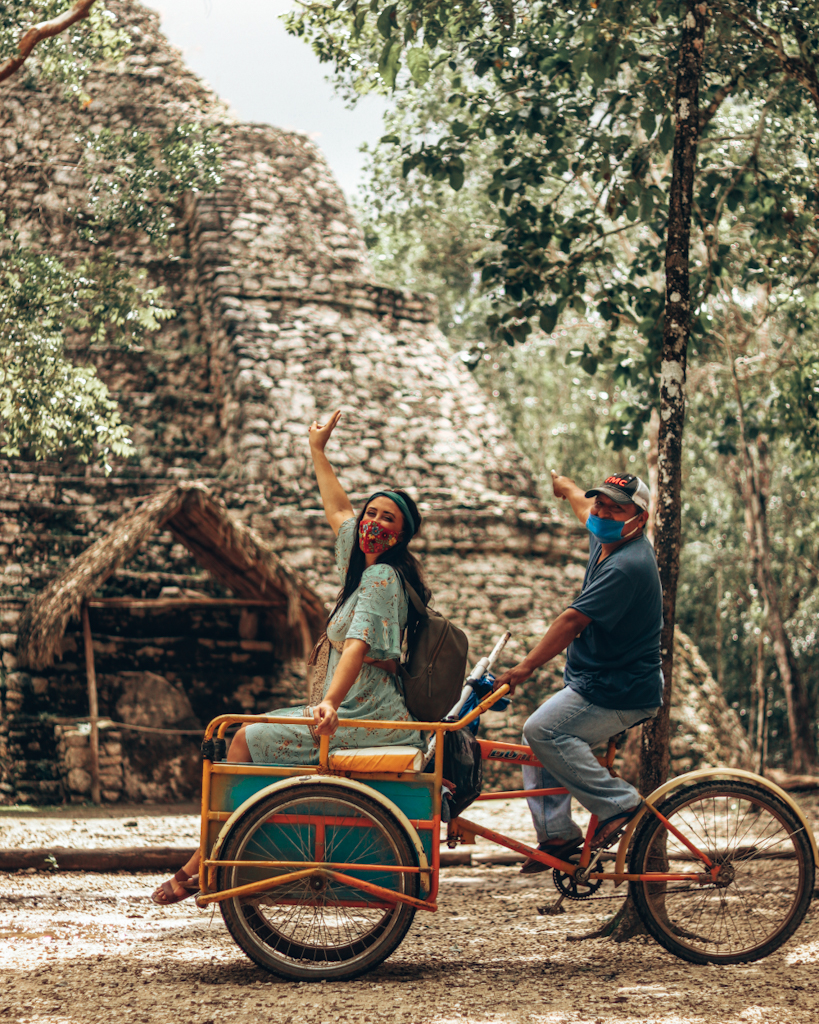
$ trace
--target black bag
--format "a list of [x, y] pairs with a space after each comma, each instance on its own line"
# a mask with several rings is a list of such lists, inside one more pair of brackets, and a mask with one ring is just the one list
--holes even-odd
[[482, 784], [482, 762], [480, 745], [469, 729], [465, 728], [458, 731], [445, 733], [444, 744], [443, 777], [454, 785], [455, 793], [449, 800], [451, 817], [455, 818], [473, 802], [481, 792]]
[[419, 617], [419, 621], [414, 640], [406, 662], [400, 665], [399, 670], [406, 706], [413, 717], [420, 721], [439, 722], [458, 701], [466, 673], [468, 650], [468, 639], [465, 633], [440, 614], [426, 607], [418, 595], [399, 571], [407, 595]]

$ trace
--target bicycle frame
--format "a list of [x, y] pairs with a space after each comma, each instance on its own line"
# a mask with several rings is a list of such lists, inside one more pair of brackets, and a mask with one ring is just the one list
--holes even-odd
[[[312, 875], [325, 876], [390, 905], [400, 901], [428, 911], [436, 910], [440, 865], [441, 790], [443, 779], [444, 734], [465, 728], [508, 692], [507, 685], [487, 696], [472, 712], [455, 722], [400, 722], [369, 720], [341, 720], [345, 728], [422, 730], [434, 734], [436, 742], [432, 773], [364, 773], [334, 771], [330, 766], [329, 736], [320, 737], [318, 766], [273, 766], [204, 760], [202, 800], [200, 892], [197, 902], [202, 906], [236, 897], [248, 896]], [[219, 859], [220, 848], [234, 821], [259, 799], [276, 789], [292, 785], [296, 779], [356, 788], [385, 805], [404, 827], [416, 850], [418, 866], [336, 863], [323, 860], [323, 825], [317, 817], [314, 861], [240, 861]], [[653, 794], [646, 800], [644, 813], [653, 813], [700, 863], [700, 871], [633, 874], [624, 871], [625, 850], [634, 828], [632, 823], [620, 843], [615, 871], [594, 870], [603, 851], [591, 851], [591, 840], [599, 821], [592, 815], [578, 863], [565, 861], [459, 816], [449, 823], [447, 840], [451, 845], [474, 842], [476, 835], [584, 881], [611, 880], [618, 884], [629, 881], [654, 882], [683, 881], [706, 884], [715, 882], [721, 868], [677, 830], [654, 805]], [[384, 781], [431, 784], [432, 816], [424, 819], [410, 819], [394, 803], [371, 788], [368, 783]], [[273, 785], [263, 788], [232, 811], [211, 807], [215, 779], [231, 775], [267, 777]], [[419, 873], [425, 895], [421, 900], [368, 882], [349, 873], [363, 871]], [[222, 739], [232, 724], [313, 724], [313, 718], [240, 715], [223, 715], [210, 722], [205, 731], [205, 740]], [[219, 892], [216, 887], [216, 869], [233, 866], [263, 867], [285, 873]], [[520, 745], [479, 740], [483, 760], [540, 766], [529, 747]], [[477, 801], [567, 794], [563, 788], [482, 794]], [[616, 746], [611, 740], [605, 757], [598, 758], [613, 776]], [[431, 832], [431, 864], [418, 832]], [[214, 828], [222, 826], [214, 843]], [[673, 784], [680, 784], [689, 776], [683, 776]]]

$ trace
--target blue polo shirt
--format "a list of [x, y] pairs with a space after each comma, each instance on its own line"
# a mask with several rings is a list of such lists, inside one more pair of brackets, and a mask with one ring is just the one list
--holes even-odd
[[642, 536], [619, 547], [600, 564], [601, 542], [590, 534], [590, 555], [581, 592], [571, 606], [592, 620], [568, 648], [563, 682], [591, 703], [607, 709], [625, 710], [662, 705], [663, 678], [661, 671], [660, 638], [662, 627], [662, 592], [654, 550], [648, 540]]

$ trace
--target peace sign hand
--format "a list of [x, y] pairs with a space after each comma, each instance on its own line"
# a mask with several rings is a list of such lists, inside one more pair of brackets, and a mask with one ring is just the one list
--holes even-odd
[[320, 426], [317, 421], [314, 421], [309, 428], [309, 441], [311, 449], [319, 451], [323, 451], [333, 431], [341, 418], [341, 410], [336, 410], [330, 417], [325, 425]]

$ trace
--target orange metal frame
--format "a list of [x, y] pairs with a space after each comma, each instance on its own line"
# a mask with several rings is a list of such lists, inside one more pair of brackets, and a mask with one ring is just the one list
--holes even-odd
[[[350, 871], [421, 873], [423, 869], [417, 866], [333, 863], [324, 861], [324, 830], [327, 824], [342, 823], [348, 819], [304, 816], [316, 822], [315, 861], [240, 861], [209, 858], [209, 822], [227, 820], [229, 813], [211, 809], [211, 778], [213, 774], [266, 775], [275, 778], [338, 775], [362, 781], [402, 780], [403, 774], [371, 774], [331, 771], [329, 761], [329, 737], [323, 736], [320, 741], [318, 766], [268, 766], [204, 761], [200, 849], [202, 861], [200, 905], [264, 891], [313, 875], [321, 875], [384, 901], [370, 906], [386, 906], [401, 902], [430, 911], [436, 910], [440, 865], [440, 842], [432, 844], [431, 885], [428, 897], [423, 901], [349, 875]], [[412, 827], [440, 835], [443, 768], [444, 734], [465, 728], [508, 692], [508, 687], [501, 687], [458, 722], [398, 722], [374, 720], [341, 720], [344, 727], [417, 730], [433, 733], [437, 740], [432, 774], [433, 812], [430, 820], [412, 820]], [[592, 861], [591, 841], [598, 824], [596, 816], [591, 817], [579, 863], [565, 861], [459, 816], [449, 823], [447, 840], [453, 844], [478, 835], [498, 845], [517, 852], [573, 877], [578, 870], [587, 869]], [[644, 874], [590, 871], [586, 880], [641, 881], [645, 882], [684, 881], [707, 883], [715, 881], [719, 868], [650, 804], [647, 809], [701, 861], [704, 871], [680, 873], [657, 872]], [[285, 874], [222, 891], [216, 890], [216, 869], [231, 866], [249, 866], [285, 870]], [[204, 739], [224, 738], [227, 729], [233, 724], [313, 724], [313, 718], [237, 715], [223, 715], [208, 723]], [[479, 740], [482, 760], [541, 766], [528, 746]], [[566, 794], [565, 788], [509, 791], [478, 796], [477, 801]], [[613, 776], [616, 747], [612, 739], [605, 756], [598, 758]], [[302, 815], [274, 815], [272, 819], [300, 824]], [[350, 824], [361, 824], [360, 819], [349, 820]]]

